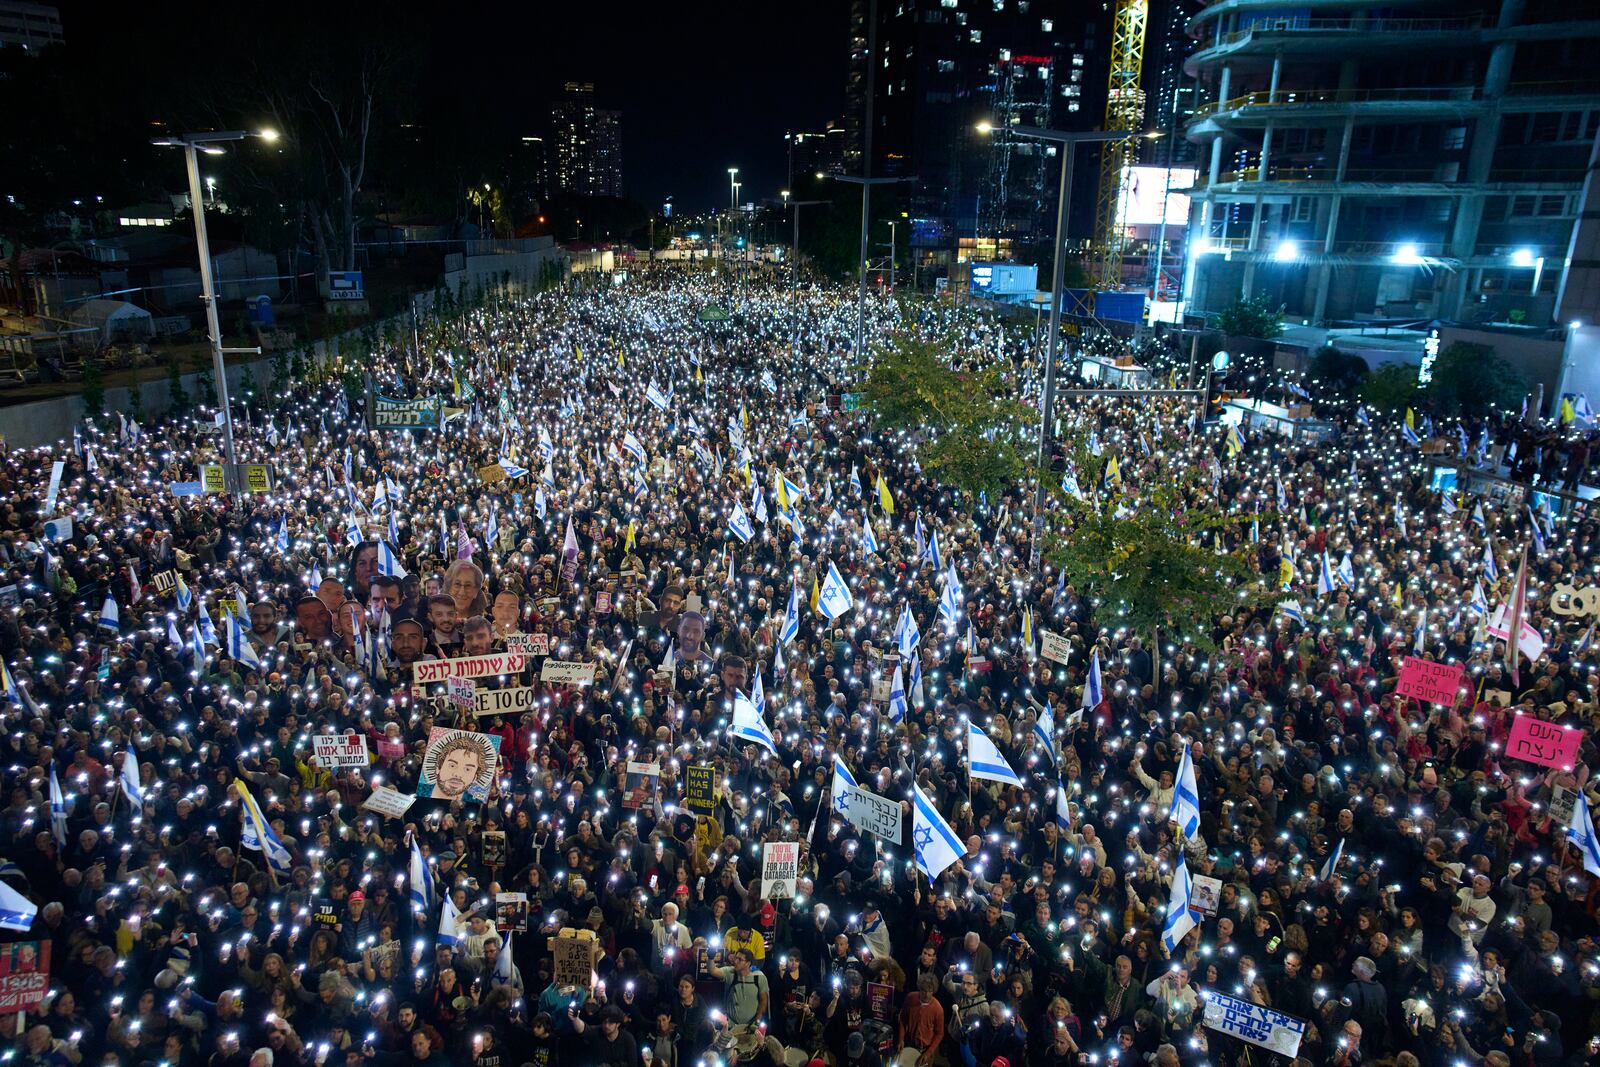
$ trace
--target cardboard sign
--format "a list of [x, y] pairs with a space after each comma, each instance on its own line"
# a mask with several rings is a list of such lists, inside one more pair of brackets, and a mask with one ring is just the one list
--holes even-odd
[[370, 763], [366, 736], [352, 732], [332, 735], [317, 734], [313, 736], [314, 760], [323, 767], [334, 769], [346, 767], [365, 767]]
[[660, 764], [629, 761], [626, 766], [625, 786], [622, 807], [630, 809], [638, 810], [652, 807], [655, 795], [659, 789], [660, 773]]
[[[593, 979], [595, 958], [599, 946], [592, 930], [577, 931], [564, 927], [559, 936], [549, 940], [553, 956], [552, 983], [559, 989], [570, 987], [588, 987]], [[580, 933], [590, 935], [581, 938]]]
[[491, 484], [507, 480], [508, 476], [504, 468], [498, 463], [493, 463], [477, 469], [477, 474], [483, 484]]
[[518, 632], [506, 635], [504, 641], [507, 652], [527, 656], [545, 656], [549, 654], [550, 635], [539, 633], [524, 633]]
[[782, 899], [792, 897], [798, 876], [799, 858], [799, 844], [795, 842], [767, 842], [763, 847], [762, 899]]
[[476, 710], [476, 687], [472, 679], [461, 677], [446, 678], [448, 703], [458, 709]]
[[1209, 915], [1215, 915], [1218, 910], [1222, 884], [1220, 879], [1203, 875], [1193, 875], [1191, 879], [1192, 890], [1190, 904], [1191, 909], [1198, 909]]
[[260, 464], [247, 464], [242, 466], [243, 479], [246, 490], [253, 494], [270, 492], [272, 488], [269, 466]]
[[499, 735], [435, 727], [431, 731], [423, 759], [416, 792], [417, 797], [484, 802], [495, 780], [501, 739]]
[[218, 464], [208, 464], [201, 467], [201, 479], [206, 493], [226, 493], [226, 480], [223, 466]]
[[1046, 630], [1041, 630], [1041, 657], [1066, 666], [1070, 657], [1072, 649], [1071, 642], [1065, 636]]
[[867, 789], [858, 787], [847, 791], [845, 814], [850, 823], [887, 841], [896, 844], [900, 842], [904, 824], [904, 813], [899, 803], [881, 797]]
[[1582, 738], [1581, 729], [1546, 722], [1529, 715], [1517, 713], [1514, 718], [1513, 725], [1506, 744], [1505, 753], [1509, 757], [1569, 771], [1573, 770]]
[[595, 614], [606, 614], [610, 612], [612, 596], [609, 591], [602, 590], [595, 593], [594, 608]]
[[402, 818], [417, 799], [413, 796], [404, 794], [388, 786], [377, 786], [361, 805], [362, 809], [375, 812], [386, 817]]
[[1431, 662], [1415, 656], [1407, 658], [1399, 676], [1396, 687], [1396, 693], [1422, 701], [1451, 706], [1458, 700], [1465, 673], [1465, 665]]
[[1304, 1020], [1237, 998], [1207, 990], [1204, 994], [1204, 1023], [1207, 1027], [1270, 1050], [1291, 1059], [1296, 1056], [1307, 1026]]
[[871, 696], [871, 701], [875, 703], [888, 704], [892, 687], [892, 675], [876, 677], [872, 683]]
[[512, 893], [496, 893], [495, 902], [496, 928], [501, 931], [526, 932], [530, 909], [527, 894], [518, 892]]
[[553, 684], [580, 686], [591, 684], [594, 679], [594, 663], [578, 663], [545, 659], [541, 671], [541, 681]]
[[0, 1014], [8, 1015], [37, 1009], [43, 1002], [50, 985], [50, 962], [52, 945], [50, 941], [19, 941], [0, 945]]
[[534, 688], [525, 686], [506, 689], [480, 691], [476, 693], [475, 714], [480, 717], [504, 714], [519, 714], [527, 711], [534, 707], [540, 693]]
[[691, 765], [684, 769], [684, 807], [691, 812], [708, 815], [714, 812], [716, 804], [716, 792], [715, 769], [712, 765]]
[[526, 658], [519, 654], [501, 653], [475, 657], [467, 657], [444, 660], [419, 660], [413, 664], [413, 681], [415, 685], [423, 685], [445, 681], [450, 678], [478, 678], [514, 674], [526, 668]]

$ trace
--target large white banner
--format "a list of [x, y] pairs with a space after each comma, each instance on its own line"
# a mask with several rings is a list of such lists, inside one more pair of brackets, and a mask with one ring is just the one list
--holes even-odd
[[1304, 1036], [1306, 1024], [1303, 1020], [1248, 1001], [1207, 990], [1204, 994], [1204, 1025], [1293, 1059]]

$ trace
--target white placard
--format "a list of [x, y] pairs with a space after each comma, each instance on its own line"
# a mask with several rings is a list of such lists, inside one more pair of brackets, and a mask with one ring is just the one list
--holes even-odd
[[595, 664], [562, 661], [546, 659], [541, 669], [541, 681], [557, 684], [580, 686], [593, 683]]
[[504, 714], [519, 714], [532, 708], [537, 701], [539, 693], [536, 688], [524, 686], [506, 689], [478, 691], [476, 695], [476, 716], [486, 716]]
[[476, 704], [475, 699], [476, 686], [472, 679], [463, 677], [452, 677], [447, 679], [447, 699], [452, 706], [465, 709], [475, 709]]
[[770, 842], [763, 845], [762, 899], [779, 899], [792, 897], [798, 876], [799, 856], [799, 844], [795, 842]]
[[1191, 907], [1199, 909], [1209, 915], [1214, 915], [1218, 912], [1222, 883], [1220, 879], [1203, 875], [1192, 875], [1191, 880]]
[[849, 822], [862, 830], [875, 834], [884, 840], [898, 844], [903, 831], [903, 811], [900, 804], [882, 797], [868, 790], [858, 787], [849, 790], [846, 800], [845, 815]]
[[377, 786], [361, 806], [363, 809], [373, 811], [385, 816], [399, 818], [403, 817], [415, 801], [415, 796], [402, 793], [388, 786]]
[[526, 656], [513, 653], [502, 653], [482, 656], [440, 660], [419, 660], [413, 664], [413, 683], [419, 685], [442, 682], [449, 678], [477, 678], [518, 673], [526, 667]]
[[1072, 647], [1069, 639], [1062, 635], [1046, 630], [1041, 630], [1041, 657], [1063, 665], [1067, 664], [1071, 655]]
[[506, 635], [504, 639], [507, 652], [531, 656], [544, 656], [549, 654], [550, 635], [546, 634], [517, 632]]
[[1237, 998], [1207, 990], [1202, 994], [1204, 1001], [1204, 1024], [1208, 1027], [1270, 1050], [1291, 1059], [1295, 1057], [1305, 1033], [1306, 1024], [1304, 1020]]
[[323, 767], [336, 769], [349, 766], [364, 767], [370, 763], [366, 736], [358, 733], [330, 734], [313, 735], [314, 760]]
[[47, 517], [53, 515], [60, 487], [65, 466], [65, 460], [57, 460], [53, 462], [43, 513]]

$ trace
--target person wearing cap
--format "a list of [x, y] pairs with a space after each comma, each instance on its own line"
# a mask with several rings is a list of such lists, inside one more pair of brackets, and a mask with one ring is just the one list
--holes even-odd
[[339, 940], [339, 953], [342, 958], [352, 961], [359, 960], [364, 949], [375, 943], [379, 924], [369, 912], [366, 894], [358, 888], [349, 894], [345, 902], [345, 912], [335, 927]]
[[755, 967], [760, 968], [764, 965], [767, 953], [766, 942], [762, 934], [755, 930], [750, 916], [742, 913], [733, 928], [727, 932], [724, 942], [725, 947], [729, 952], [738, 951], [748, 952]]

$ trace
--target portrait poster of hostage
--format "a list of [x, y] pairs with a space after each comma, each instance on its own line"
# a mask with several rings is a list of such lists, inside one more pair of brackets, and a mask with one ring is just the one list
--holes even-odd
[[455, 801], [484, 802], [488, 797], [497, 769], [499, 747], [501, 740], [500, 736], [435, 726], [431, 731], [423, 760], [416, 792], [417, 797]]

